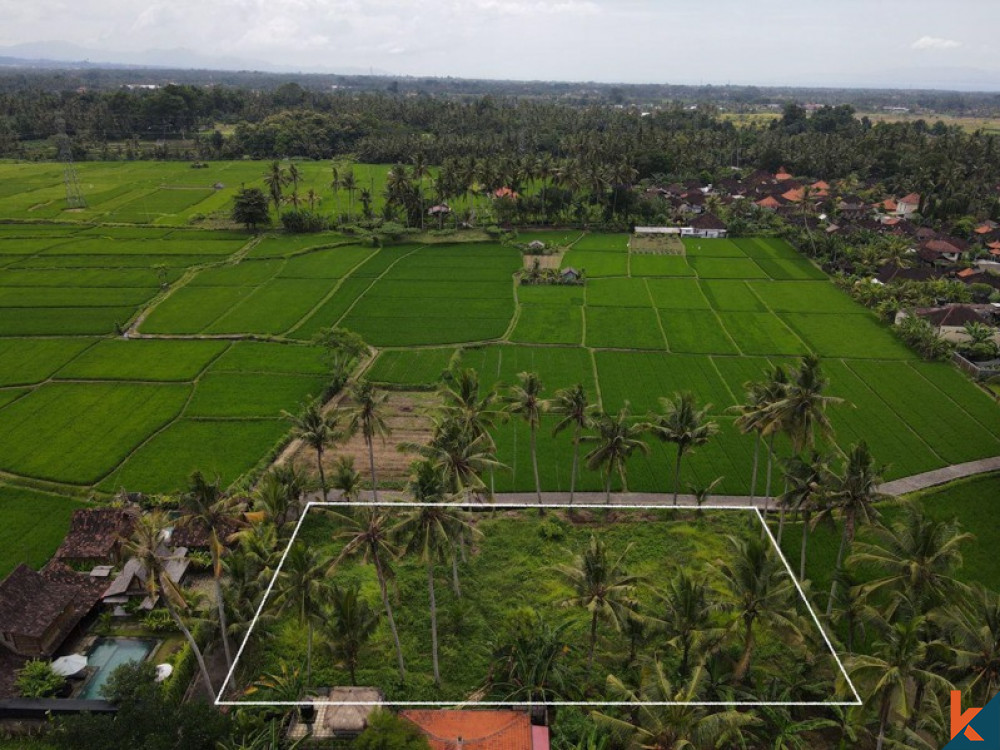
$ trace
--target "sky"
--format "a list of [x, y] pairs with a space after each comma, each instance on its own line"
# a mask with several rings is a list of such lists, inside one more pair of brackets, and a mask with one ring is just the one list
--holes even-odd
[[1000, 89], [1000, 61], [995, 40], [1000, 23], [1000, 3], [995, 0], [795, 0], [434, 0], [430, 2], [391, 0], [0, 0], [0, 47], [58, 40], [94, 50], [89, 60], [116, 62], [114, 56], [156, 49], [191, 49], [205, 55], [305, 71], [373, 69], [395, 75], [578, 81], [790, 85], [872, 85], [914, 87], [944, 79], [976, 83], [978, 88]]

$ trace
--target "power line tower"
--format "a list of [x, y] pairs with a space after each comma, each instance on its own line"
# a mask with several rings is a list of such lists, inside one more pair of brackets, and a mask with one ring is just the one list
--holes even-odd
[[79, 183], [78, 175], [73, 161], [71, 144], [70, 139], [65, 130], [65, 122], [60, 119], [57, 123], [59, 130], [57, 138], [60, 162], [64, 164], [64, 178], [67, 208], [74, 209], [87, 208], [87, 203], [82, 193]]

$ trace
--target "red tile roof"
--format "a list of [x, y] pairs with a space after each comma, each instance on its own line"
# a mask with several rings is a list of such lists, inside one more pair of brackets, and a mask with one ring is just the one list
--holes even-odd
[[976, 269], [968, 268], [960, 271], [956, 274], [960, 278], [967, 278], [971, 276], [975, 276], [981, 272]]
[[898, 207], [897, 203], [895, 199], [890, 197], [886, 199], [879, 204], [877, 204], [887, 211], [896, 211]]
[[56, 557], [61, 560], [102, 561], [113, 562], [112, 557], [120, 539], [131, 535], [135, 517], [126, 510], [111, 508], [89, 508], [74, 511], [69, 531], [56, 553]]
[[904, 203], [912, 205], [919, 206], [920, 200], [920, 194], [912, 193], [898, 200], [899, 203]]
[[533, 750], [532, 728], [530, 718], [526, 712], [481, 710], [408, 710], [401, 712], [401, 716], [416, 724], [427, 737], [432, 750], [511, 750]]
[[985, 223], [976, 227], [974, 231], [978, 234], [987, 234], [991, 232], [995, 228]]
[[763, 199], [756, 202], [756, 205], [766, 208], [776, 208], [782, 205], [782, 203], [772, 196], [768, 196]]

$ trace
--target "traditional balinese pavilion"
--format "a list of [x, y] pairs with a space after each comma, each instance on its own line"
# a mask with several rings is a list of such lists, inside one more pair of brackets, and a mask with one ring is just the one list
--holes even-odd
[[371, 714], [380, 707], [384, 699], [383, 694], [378, 689], [369, 687], [331, 687], [321, 703], [317, 703], [311, 710], [305, 710], [294, 719], [288, 731], [289, 739], [296, 740], [308, 737], [315, 740], [320, 740], [355, 737], [366, 729]]
[[122, 550], [123, 540], [131, 536], [135, 521], [135, 512], [116, 508], [89, 508], [74, 511], [69, 531], [56, 553], [55, 558], [69, 565], [82, 566], [118, 565], [122, 560]]
[[402, 717], [414, 723], [427, 737], [432, 750], [549, 750], [550, 744], [548, 727], [533, 725], [528, 711], [498, 710], [409, 710], [399, 713]]
[[41, 573], [21, 564], [0, 583], [0, 644], [16, 655], [27, 657], [47, 657], [55, 653], [78, 625], [97, 605], [106, 582], [80, 575], [58, 563], [50, 563]]

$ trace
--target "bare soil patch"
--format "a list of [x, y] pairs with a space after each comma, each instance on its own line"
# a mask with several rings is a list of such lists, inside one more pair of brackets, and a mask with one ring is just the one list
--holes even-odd
[[685, 255], [684, 245], [678, 237], [673, 235], [633, 235], [629, 241], [629, 248], [631, 252], [646, 254], [679, 255]]

